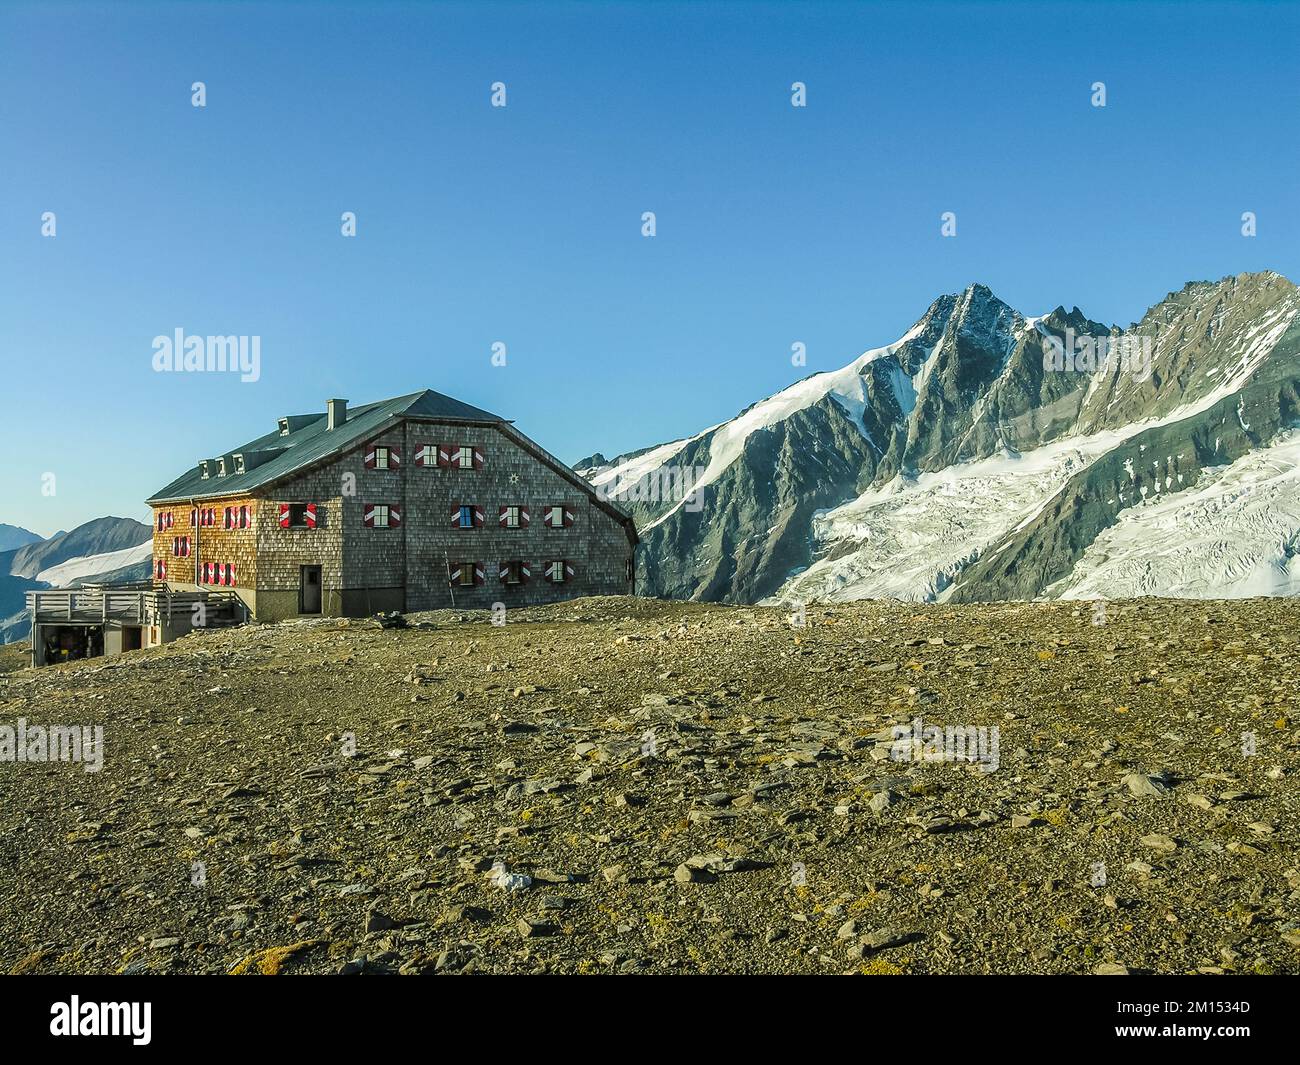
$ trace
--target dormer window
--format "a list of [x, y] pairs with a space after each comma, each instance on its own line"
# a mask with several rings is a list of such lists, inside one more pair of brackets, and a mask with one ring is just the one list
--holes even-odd
[[278, 422], [280, 436], [286, 436], [290, 434], [289, 418], [280, 418]]
[[238, 453], [234, 458], [235, 474], [244, 474], [246, 471], [244, 455]]
[[202, 479], [207, 479], [211, 477], [212, 473], [212, 463], [208, 460], [204, 460], [199, 463], [199, 468]]
[[228, 473], [226, 457], [222, 456], [218, 461], [218, 477], [225, 477]]

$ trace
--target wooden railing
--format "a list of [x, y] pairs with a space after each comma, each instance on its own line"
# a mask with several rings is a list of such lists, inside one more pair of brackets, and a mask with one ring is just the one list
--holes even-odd
[[36, 623], [49, 624], [61, 622], [87, 624], [115, 622], [146, 625], [159, 624], [164, 620], [192, 615], [196, 605], [202, 603], [211, 614], [231, 615], [232, 620], [243, 620], [243, 605], [234, 592], [218, 591], [178, 592], [165, 589], [147, 590], [92, 588], [88, 589], [30, 591], [26, 593], [26, 610]]

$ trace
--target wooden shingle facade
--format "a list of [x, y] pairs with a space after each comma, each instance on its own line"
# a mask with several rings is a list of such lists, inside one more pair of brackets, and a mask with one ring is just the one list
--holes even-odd
[[351, 410], [340, 400], [330, 400], [326, 413], [281, 418], [277, 430], [223, 456], [205, 460], [153, 496], [155, 583], [179, 590], [221, 590], [236, 593], [258, 620], [275, 620], [298, 616], [359, 616], [378, 612], [530, 605], [587, 595], [632, 594], [636, 531], [630, 517], [598, 494], [584, 479], [499, 417], [428, 390]]

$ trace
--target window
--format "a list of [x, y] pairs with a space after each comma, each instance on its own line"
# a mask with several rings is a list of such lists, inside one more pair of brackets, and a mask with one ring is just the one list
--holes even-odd
[[366, 469], [382, 470], [399, 470], [401, 463], [401, 455], [398, 449], [390, 445], [368, 444], [364, 453], [364, 465]]
[[474, 450], [472, 445], [460, 445], [458, 456], [458, 464], [460, 469], [475, 469], [474, 456]]
[[473, 507], [469, 505], [463, 505], [459, 507], [458, 520], [458, 527], [462, 529], [472, 529], [474, 526], [474, 514]]
[[521, 524], [520, 515], [520, 507], [516, 505], [504, 507], [501, 516], [501, 523], [503, 527], [513, 529], [519, 528]]
[[242, 504], [239, 508], [239, 519], [238, 528], [249, 528], [251, 524], [251, 520], [250, 507]]
[[475, 583], [475, 563], [471, 561], [467, 561], [459, 563], [459, 570], [457, 583], [461, 586], [465, 586], [472, 587]]
[[421, 446], [417, 454], [417, 465], [424, 467], [433, 467], [437, 465], [437, 460], [436, 447], [433, 445], [426, 444]]
[[562, 560], [559, 560], [548, 563], [547, 572], [547, 578], [554, 582], [559, 583], [565, 581], [565, 564]]
[[155, 578], [159, 580], [166, 580], [167, 566], [165, 561], [160, 560], [155, 563]]
[[522, 584], [525, 577], [523, 561], [519, 560], [511, 560], [502, 563], [500, 574], [502, 581], [507, 584], [513, 585]]
[[550, 528], [564, 528], [566, 524], [565, 521], [565, 509], [563, 505], [554, 505], [546, 509], [546, 525]]
[[188, 557], [190, 553], [190, 537], [186, 536], [173, 537], [173, 555], [177, 557]]
[[[366, 503], [363, 508], [363, 524], [369, 528], [398, 528], [401, 524], [402, 519], [401, 506], [397, 504]], [[308, 504], [308, 527], [312, 527], [312, 505]]]

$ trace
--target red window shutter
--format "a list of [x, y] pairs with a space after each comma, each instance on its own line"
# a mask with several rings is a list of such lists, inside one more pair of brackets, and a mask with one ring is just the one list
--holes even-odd
[[501, 561], [499, 564], [499, 578], [503, 583], [507, 581], [509, 577], [509, 565], [507, 561]]
[[365, 527], [374, 528], [375, 511], [374, 505], [369, 504], [363, 506], [363, 523]]
[[420, 468], [425, 466], [426, 445], [417, 443], [415, 454], [415, 467]]
[[508, 506], [500, 506], [499, 511], [498, 522], [501, 527], [505, 527], [507, 522], [508, 512]]
[[567, 560], [563, 562], [564, 570], [566, 580], [572, 580], [575, 574], [575, 568], [573, 564]]
[[394, 504], [389, 506], [389, 523], [391, 527], [399, 526], [402, 520], [401, 505]]
[[474, 521], [475, 527], [483, 527], [485, 522], [485, 516], [484, 509], [480, 506], [475, 505], [473, 509]]
[[229, 582], [230, 586], [237, 586], [236, 573], [236, 565], [232, 563], [228, 566], [229, 572]]
[[305, 505], [305, 524], [308, 529], [315, 529], [317, 526], [317, 504], [310, 503]]
[[478, 448], [473, 448], [473, 468], [476, 470], [482, 470], [484, 467], [484, 454], [482, 450]]
[[290, 504], [282, 503], [279, 506], [279, 528], [290, 528], [291, 507]]
[[191, 508], [190, 517], [190, 523], [191, 527], [197, 527], [198, 513], [197, 508]]
[[375, 449], [373, 445], [368, 445], [364, 457], [364, 466], [368, 469], [374, 469], [376, 461]]
[[523, 562], [520, 567], [521, 583], [527, 583], [530, 579], [531, 574], [529, 565], [527, 562]]
[[240, 507], [240, 514], [241, 528], [247, 528], [251, 526], [251, 518], [250, 509], [246, 504]]
[[391, 469], [398, 469], [401, 465], [401, 457], [400, 450], [396, 447], [389, 447], [389, 465]]
[[563, 526], [566, 528], [570, 527], [574, 524], [575, 516], [574, 512], [566, 507], [563, 514]]
[[520, 506], [520, 528], [528, 528], [530, 520], [529, 511], [527, 506]]
[[460, 504], [453, 502], [451, 506], [451, 523], [452, 527], [457, 528], [459, 527], [460, 510]]
[[451, 564], [448, 573], [448, 583], [454, 585], [459, 583], [462, 571], [462, 564]]
[[476, 585], [481, 585], [485, 583], [485, 563], [481, 561], [474, 562], [474, 581]]
[[437, 465], [442, 468], [451, 466], [450, 445], [440, 443], [437, 447]]

